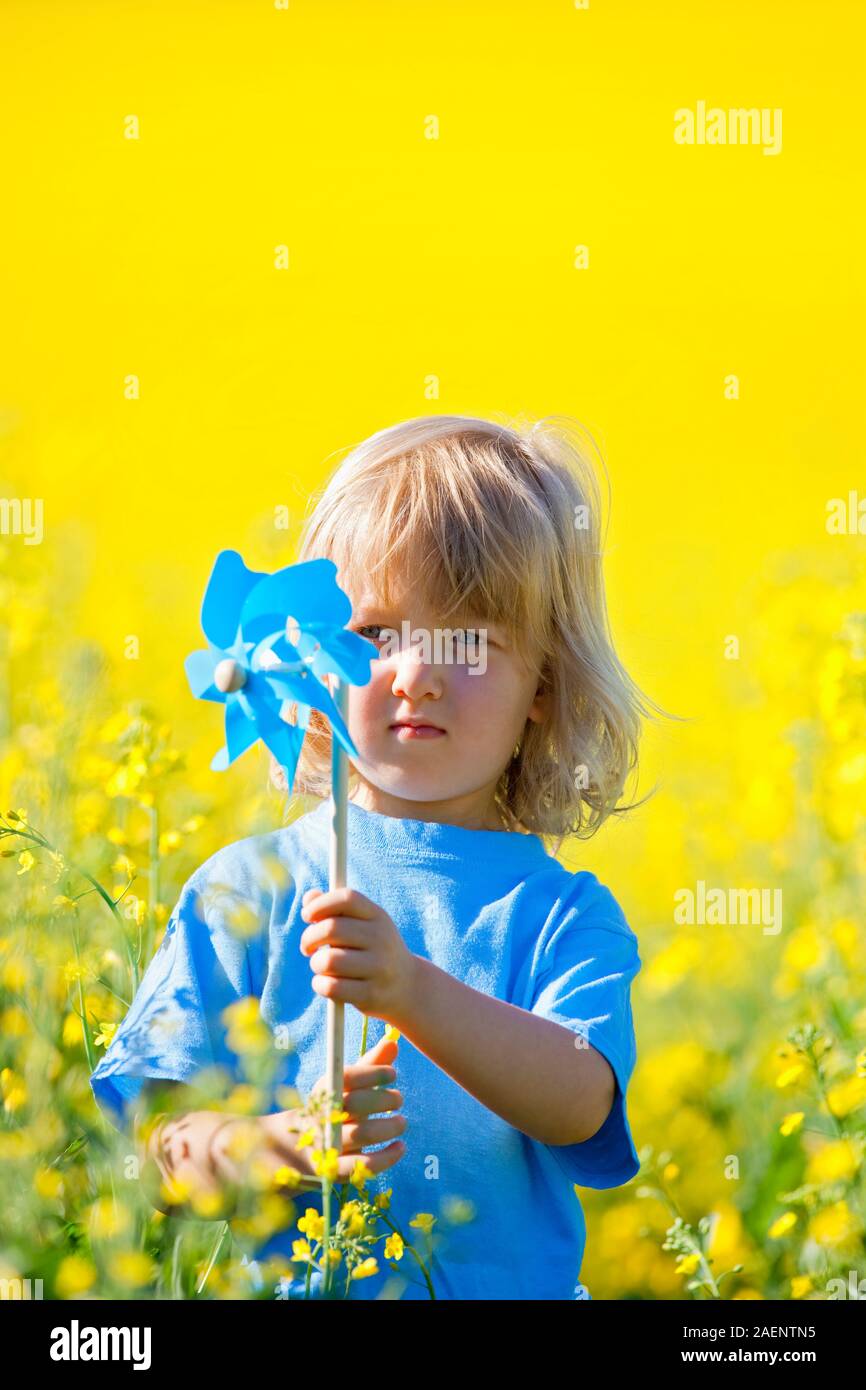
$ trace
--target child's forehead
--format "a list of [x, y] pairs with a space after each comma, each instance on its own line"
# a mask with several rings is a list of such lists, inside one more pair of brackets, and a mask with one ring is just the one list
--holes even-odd
[[[431, 612], [437, 609], [440, 600], [436, 595], [432, 594], [421, 584], [407, 586], [397, 581], [393, 581], [388, 599], [381, 591], [364, 584], [356, 590], [350, 590], [354, 613], [372, 610], [394, 612], [399, 611], [407, 615], [411, 612]], [[492, 616], [483, 614], [470, 603], [463, 605], [464, 615], [470, 612], [478, 618], [485, 616], [487, 621], [497, 621]]]

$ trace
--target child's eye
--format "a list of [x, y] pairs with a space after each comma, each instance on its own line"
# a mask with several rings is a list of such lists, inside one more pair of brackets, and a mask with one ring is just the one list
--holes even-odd
[[[477, 651], [481, 638], [481, 633], [479, 629], [455, 629], [452, 633], [452, 642], [456, 645], [466, 645]], [[390, 633], [394, 631], [380, 624], [367, 624], [359, 626], [355, 629], [362, 637], [374, 633]], [[382, 636], [372, 635], [367, 638], [374, 642], [387, 640]], [[496, 645], [488, 636], [487, 640], [489, 644]]]

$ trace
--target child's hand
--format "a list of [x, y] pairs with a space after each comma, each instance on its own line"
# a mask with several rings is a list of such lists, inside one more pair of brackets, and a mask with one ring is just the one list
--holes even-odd
[[356, 890], [341, 888], [325, 892], [310, 888], [303, 896], [302, 917], [311, 924], [301, 935], [300, 950], [311, 957], [312, 988], [324, 997], [350, 1003], [360, 1011], [400, 1027], [408, 1007], [413, 987], [416, 958], [407, 948], [395, 924], [385, 911]]
[[[400, 1090], [387, 1088], [396, 1078], [396, 1068], [391, 1064], [397, 1053], [397, 1041], [383, 1038], [355, 1062], [344, 1067], [343, 1094], [343, 1109], [350, 1117], [341, 1123], [342, 1153], [358, 1157], [364, 1145], [377, 1144], [400, 1135], [407, 1129], [407, 1121], [404, 1115], [385, 1113], [398, 1111], [404, 1102]], [[362, 1155], [368, 1167], [376, 1157], [385, 1160], [382, 1166], [389, 1166], [400, 1158], [405, 1151], [405, 1145], [399, 1141], [376, 1153]], [[327, 1076], [322, 1076], [313, 1088], [313, 1094], [327, 1091]]]
[[[341, 1148], [335, 1181], [348, 1183], [360, 1157], [374, 1175], [394, 1166], [405, 1155], [405, 1144], [395, 1137], [407, 1129], [405, 1116], [390, 1113], [400, 1109], [404, 1101], [401, 1092], [387, 1087], [397, 1076], [391, 1063], [397, 1053], [397, 1041], [382, 1039], [356, 1062], [344, 1067], [343, 1107], [350, 1117], [341, 1123]], [[188, 1119], [206, 1119], [209, 1144], [208, 1180], [215, 1179], [230, 1190], [241, 1190], [246, 1184], [245, 1161], [253, 1161], [272, 1178], [286, 1165], [301, 1175], [290, 1182], [289, 1191], [321, 1187], [311, 1155], [316, 1144], [297, 1145], [303, 1132], [315, 1128], [302, 1110], [294, 1109], [252, 1117], [227, 1117], [219, 1112], [203, 1112]], [[384, 1149], [362, 1155], [362, 1147], [393, 1139]], [[312, 1095], [327, 1090], [327, 1076], [323, 1076], [314, 1084]]]

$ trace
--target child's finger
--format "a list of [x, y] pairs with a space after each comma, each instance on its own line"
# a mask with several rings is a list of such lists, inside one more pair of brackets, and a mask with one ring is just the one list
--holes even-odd
[[397, 1088], [372, 1089], [365, 1086], [344, 1094], [343, 1107], [353, 1121], [382, 1113], [387, 1113], [399, 1110], [403, 1104], [403, 1095]]
[[370, 941], [369, 931], [356, 919], [341, 917], [327, 917], [321, 921], [307, 926], [301, 936], [299, 943], [299, 948], [302, 954], [309, 954], [320, 945], [325, 943], [336, 946], [344, 946], [360, 949], [368, 945]]
[[357, 1063], [344, 1068], [344, 1091], [353, 1093], [358, 1090], [370, 1089], [388, 1084], [396, 1079], [396, 1068], [384, 1064], [372, 1065]]
[[316, 915], [326, 915], [355, 917], [362, 920], [372, 920], [380, 910], [372, 901], [358, 891], [345, 888], [337, 888], [323, 892], [316, 890], [308, 890], [310, 895], [308, 900], [306, 892], [302, 899], [302, 917], [309, 922]]
[[376, 1117], [366, 1117], [356, 1122], [344, 1122], [341, 1130], [342, 1146], [343, 1152], [355, 1152], [368, 1145], [376, 1144], [402, 1136], [409, 1123], [403, 1114], [393, 1114], [388, 1116]]
[[338, 1181], [349, 1182], [357, 1160], [362, 1159], [368, 1170], [375, 1175], [393, 1166], [406, 1153], [406, 1145], [400, 1140], [396, 1140], [384, 1149], [369, 1153], [356, 1153], [342, 1156], [338, 1160]]
[[363, 1054], [361, 1060], [369, 1060], [379, 1062], [388, 1061], [397, 1055], [399, 1039], [384, 1036]]

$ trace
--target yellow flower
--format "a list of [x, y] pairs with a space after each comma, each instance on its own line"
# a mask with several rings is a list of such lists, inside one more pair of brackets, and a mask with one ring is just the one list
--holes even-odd
[[63, 1191], [63, 1178], [58, 1169], [39, 1167], [34, 1175], [34, 1188], [38, 1195], [47, 1199], [53, 1199], [59, 1197]]
[[791, 1112], [784, 1116], [780, 1128], [780, 1133], [784, 1136], [789, 1136], [799, 1129], [805, 1116], [803, 1112]]
[[349, 1119], [349, 1112], [342, 1110], [332, 1110], [330, 1117], [332, 1124], [341, 1124]]
[[338, 1176], [338, 1154], [336, 1148], [330, 1147], [324, 1155], [320, 1149], [311, 1149], [311, 1159], [315, 1172], [327, 1180], [332, 1181]]
[[34, 866], [36, 862], [34, 855], [28, 850], [24, 850], [18, 856], [18, 862], [20, 866], [18, 873], [19, 876], [31, 870]]
[[193, 834], [197, 832], [205, 822], [205, 818], [200, 815], [194, 815], [184, 822], [180, 829], [186, 834]]
[[324, 1230], [324, 1216], [311, 1207], [306, 1209], [305, 1216], [297, 1221], [297, 1228], [314, 1241], [321, 1240]]
[[340, 1212], [341, 1219], [347, 1223], [347, 1234], [351, 1237], [362, 1237], [366, 1230], [366, 1221], [360, 1205], [357, 1201], [349, 1201], [344, 1204]]
[[0, 1070], [0, 1094], [3, 1098], [4, 1109], [8, 1114], [13, 1114], [24, 1106], [27, 1100], [27, 1091], [23, 1079], [8, 1067]]
[[781, 1238], [790, 1232], [797, 1223], [797, 1216], [794, 1212], [788, 1211], [782, 1215], [773, 1222], [768, 1231], [769, 1237], [773, 1239]]
[[117, 847], [124, 847], [128, 842], [126, 834], [123, 829], [118, 826], [113, 826], [106, 832], [108, 840]]
[[299, 1136], [295, 1146], [298, 1150], [308, 1146], [314, 1142], [316, 1137], [315, 1133], [313, 1129], [308, 1129]]
[[694, 1252], [687, 1255], [681, 1255], [675, 1267], [675, 1272], [679, 1274], [689, 1275], [695, 1272], [699, 1266], [701, 1261], [701, 1257], [698, 1253]]
[[432, 1214], [426, 1213], [419, 1213], [410, 1221], [409, 1225], [423, 1230], [425, 1234], [430, 1235], [432, 1227], [436, 1220]]
[[293, 1254], [293, 1259], [297, 1261], [305, 1261], [310, 1258], [312, 1254], [312, 1250], [308, 1241], [303, 1239], [294, 1241], [292, 1246]]
[[222, 1214], [225, 1204], [223, 1195], [218, 1192], [209, 1192], [196, 1189], [190, 1194], [190, 1204], [194, 1212], [203, 1220], [211, 1220]]
[[49, 851], [49, 858], [52, 862], [54, 869], [54, 876], [55, 882], [59, 880], [66, 867], [64, 858], [59, 852], [53, 851]]
[[783, 1089], [791, 1085], [802, 1078], [807, 1069], [805, 1061], [796, 1061], [781, 1072], [776, 1079], [776, 1085], [779, 1089]]
[[359, 1279], [371, 1276], [378, 1273], [378, 1265], [375, 1258], [369, 1257], [353, 1268], [351, 1275], [351, 1279]]
[[837, 1117], [845, 1116], [866, 1103], [866, 1077], [856, 1074], [835, 1084], [829, 1088], [827, 1095], [827, 1103], [832, 1114]]
[[[192, 1197], [194, 1189], [189, 1180], [172, 1175], [168, 1175], [160, 1184], [160, 1194], [167, 1205], [180, 1205], [188, 1201]], [[159, 1117], [154, 1117], [155, 1121]]]
[[228, 1025], [227, 1041], [230, 1048], [239, 1055], [264, 1053], [272, 1047], [272, 1035], [261, 1017], [260, 1008], [260, 1000], [254, 996], [248, 996], [223, 1009], [221, 1017]]
[[3, 966], [2, 977], [3, 985], [11, 992], [20, 992], [27, 982], [28, 972], [26, 964], [20, 960], [10, 960]]
[[826, 948], [814, 924], [810, 923], [799, 928], [791, 936], [783, 952], [783, 960], [790, 968], [801, 975], [806, 973], [820, 963], [826, 954]]
[[70, 1012], [65, 1016], [62, 1031], [62, 1039], [64, 1047], [72, 1047], [83, 1044], [84, 1034], [81, 1018], [77, 1014]]
[[373, 1177], [373, 1173], [368, 1167], [364, 1160], [363, 1155], [357, 1159], [353, 1168], [350, 1180], [351, 1185], [359, 1189], [363, 1188], [368, 1180]]
[[814, 1184], [819, 1184], [852, 1178], [860, 1166], [861, 1155], [857, 1146], [851, 1139], [844, 1138], [826, 1144], [811, 1155], [806, 1172], [806, 1182]]
[[287, 1165], [283, 1165], [274, 1172], [273, 1177], [273, 1183], [275, 1187], [290, 1186], [295, 1186], [301, 1181], [301, 1175], [298, 1170]]
[[63, 973], [66, 984], [71, 985], [76, 983], [86, 977], [86, 972], [83, 966], [78, 962], [74, 960], [70, 960], [65, 964]]
[[386, 1029], [383, 1036], [385, 1040], [394, 1041], [398, 1041], [401, 1036], [400, 1032], [393, 1026], [389, 1025]]
[[818, 1244], [832, 1246], [844, 1244], [849, 1238], [857, 1233], [857, 1225], [850, 1209], [845, 1201], [841, 1200], [815, 1215], [809, 1223], [809, 1234]]
[[662, 1174], [665, 1181], [672, 1182], [676, 1180], [679, 1176], [681, 1171], [679, 1167], [676, 1163], [671, 1162], [665, 1165]]
[[117, 1282], [128, 1288], [138, 1288], [150, 1282], [156, 1271], [156, 1267], [151, 1257], [140, 1251], [130, 1250], [116, 1254], [109, 1264], [110, 1273]]
[[119, 1023], [104, 1021], [99, 1026], [100, 1030], [94, 1039], [95, 1045], [102, 1045], [107, 1048], [110, 1046], [119, 1027]]
[[332, 1268], [339, 1264], [342, 1257], [341, 1251], [330, 1247], [327, 1253], [322, 1255], [319, 1262], [320, 1267], [324, 1268], [326, 1263], [326, 1259], [329, 1259]]
[[77, 914], [77, 904], [74, 900], [65, 895], [56, 895], [52, 902], [52, 906], [55, 911], [59, 913], [65, 913], [71, 915]]
[[801, 1298], [812, 1289], [813, 1285], [811, 1276], [807, 1275], [800, 1275], [792, 1278], [791, 1283], [791, 1299], [797, 1299]]
[[373, 1204], [377, 1209], [386, 1210], [390, 1208], [390, 1200], [393, 1189], [388, 1189], [375, 1195]]
[[98, 1240], [107, 1240], [126, 1233], [131, 1225], [132, 1218], [128, 1209], [109, 1197], [101, 1197], [91, 1204], [88, 1213], [91, 1235]]
[[65, 1257], [59, 1264], [56, 1279], [56, 1291], [60, 1298], [76, 1298], [92, 1287], [96, 1279], [96, 1269], [90, 1261], [81, 1256], [73, 1254]]
[[4, 1035], [8, 1038], [15, 1037], [24, 1037], [29, 1035], [31, 1031], [31, 1022], [29, 1016], [19, 1006], [13, 1005], [0, 1012], [0, 1035]]
[[175, 850], [182, 844], [182, 835], [176, 830], [169, 830], [161, 834], [159, 840], [159, 854], [162, 856]]
[[391, 1259], [400, 1260], [404, 1252], [404, 1243], [401, 1237], [398, 1233], [393, 1233], [386, 1239], [384, 1251], [384, 1255], [386, 1259]]

